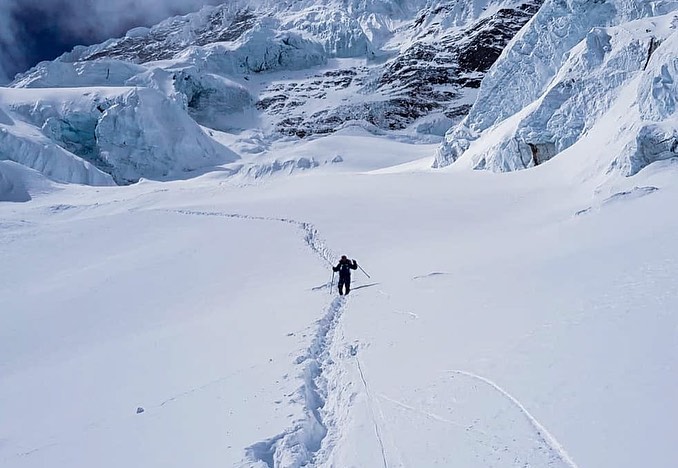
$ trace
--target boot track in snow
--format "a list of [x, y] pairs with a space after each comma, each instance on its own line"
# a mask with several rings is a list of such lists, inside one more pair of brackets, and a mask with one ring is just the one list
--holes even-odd
[[331, 266], [333, 265], [331, 258], [336, 257], [326, 246], [324, 241], [320, 237], [318, 231], [313, 224], [288, 218], [282, 218], [255, 216], [240, 214], [216, 212], [187, 210], [172, 210], [168, 212], [186, 215], [220, 217], [255, 221], [274, 222], [283, 223], [295, 226], [303, 232], [304, 236], [304, 240], [308, 247]]
[[[295, 393], [296, 400], [302, 402], [303, 410], [303, 417], [279, 434], [271, 438], [254, 444], [246, 448], [246, 459], [243, 466], [266, 466], [270, 468], [297, 468], [314, 464], [322, 448], [322, 459], [332, 450], [332, 441], [324, 446], [325, 439], [332, 428], [330, 421], [334, 420], [331, 408], [324, 408], [329, 393], [337, 382], [329, 382], [334, 372], [327, 373], [328, 368], [333, 365], [331, 346], [335, 337], [335, 332], [347, 301], [347, 297], [337, 297], [332, 301], [322, 318], [318, 321], [317, 330], [311, 343], [303, 354], [295, 362], [301, 369], [302, 384]], [[221, 217], [257, 221], [286, 223], [295, 226], [303, 232], [305, 242], [310, 249], [329, 264], [333, 265], [330, 259], [335, 256], [327, 247], [312, 224], [287, 218], [277, 218], [203, 211], [177, 210], [171, 212], [184, 215]]]
[[346, 301], [342, 296], [334, 299], [318, 324], [318, 329], [310, 345], [304, 354], [297, 359], [296, 364], [303, 366], [302, 371], [303, 384], [295, 393], [303, 403], [303, 418], [295, 422], [292, 426], [276, 436], [248, 447], [246, 451], [248, 460], [252, 462], [262, 462], [270, 468], [298, 468], [315, 462], [316, 455], [321, 448], [330, 428], [326, 420], [326, 411], [323, 411], [329, 393], [334, 386], [329, 382], [325, 375], [327, 368], [333, 364], [330, 349], [337, 325], [341, 317]]

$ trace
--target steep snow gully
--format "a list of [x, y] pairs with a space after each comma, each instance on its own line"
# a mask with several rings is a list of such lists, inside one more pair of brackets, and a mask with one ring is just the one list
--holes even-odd
[[[317, 328], [309, 345], [295, 361], [302, 385], [290, 396], [290, 401], [301, 406], [301, 416], [276, 436], [254, 443], [245, 449], [245, 457], [237, 468], [253, 467], [270, 468], [300, 468], [306, 466], [320, 466], [329, 461], [341, 437], [342, 425], [355, 394], [355, 390], [340, 363], [354, 359], [363, 389], [366, 395], [375, 435], [381, 454], [381, 459], [384, 468], [389, 468], [388, 456], [380, 427], [372, 406], [373, 396], [358, 355], [358, 345], [348, 343], [343, 335], [341, 319], [348, 303], [348, 297], [334, 297], [317, 323]], [[493, 389], [520, 411], [530, 424], [552, 458], [565, 467], [578, 468], [565, 449], [547, 429], [530, 413], [520, 401], [492, 381], [482, 376], [461, 370], [448, 370], [449, 375], [467, 378], [484, 384]], [[249, 221], [285, 223], [302, 231], [304, 243], [318, 256], [331, 266], [335, 256], [326, 244], [313, 224], [288, 218], [280, 218], [208, 211], [184, 210], [167, 210], [173, 213], [191, 216], [219, 217]], [[324, 290], [326, 286], [312, 289]]]

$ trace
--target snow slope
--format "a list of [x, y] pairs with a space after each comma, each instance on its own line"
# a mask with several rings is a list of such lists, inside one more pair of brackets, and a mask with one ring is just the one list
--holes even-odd
[[[426, 14], [416, 14], [424, 2], [331, 1], [325, 10], [311, 1], [261, 3], [277, 15], [262, 18], [233, 4], [168, 21], [92, 48], [80, 48], [51, 64], [43, 64], [0, 92], [0, 437], [0, 467], [24, 468], [97, 466], [285, 468], [314, 467], [677, 467], [675, 422], [678, 417], [678, 316], [677, 178], [676, 131], [676, 22], [673, 2], [547, 2], [491, 69], [466, 120], [452, 130], [435, 160], [442, 169], [431, 169], [438, 140], [384, 125], [355, 111], [357, 89], [382, 83], [370, 97], [387, 102], [394, 96], [383, 89], [412, 86], [420, 103], [449, 87], [423, 91], [415, 84], [433, 68], [426, 64], [451, 57], [432, 45], [472, 29], [468, 44], [484, 44], [496, 53], [494, 32], [503, 38], [501, 15], [526, 17], [535, 3], [505, 11], [506, 3], [427, 2]], [[330, 267], [342, 253], [359, 261], [350, 296], [337, 297]], [[449, 117], [432, 113], [415, 122], [434, 134]], [[483, 76], [470, 68], [460, 77], [472, 84]], [[453, 105], [470, 105], [470, 90]]]
[[[126, 187], [65, 186], [42, 194], [30, 189], [31, 202], [0, 205], [0, 373], [0, 467], [89, 466], [391, 467], [436, 466], [461, 467], [675, 467], [675, 437], [678, 347], [678, 286], [677, 217], [671, 216], [678, 198], [676, 158], [651, 164], [630, 177], [616, 177], [614, 194], [594, 193], [598, 180], [580, 181], [567, 176], [580, 170], [578, 158], [557, 158], [532, 170], [505, 174], [448, 169], [433, 171], [420, 151], [435, 148], [393, 141], [382, 150], [382, 139], [365, 133], [338, 134], [307, 143], [318, 159], [332, 159], [341, 143], [344, 162], [245, 184], [223, 171], [188, 180], [162, 183], [147, 181]], [[356, 271], [351, 295], [343, 300], [327, 289], [331, 265], [341, 253], [357, 259], [371, 279]], [[388, 156], [395, 151], [402, 155], [398, 166], [389, 166]]]

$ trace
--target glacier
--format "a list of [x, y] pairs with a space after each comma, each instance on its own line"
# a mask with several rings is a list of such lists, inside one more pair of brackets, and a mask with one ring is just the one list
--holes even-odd
[[[677, 11], [673, 2], [636, 0], [458, 1], [422, 0], [236, 1], [169, 20], [37, 65], [0, 92], [0, 468], [135, 467], [329, 468], [333, 467], [578, 468], [675, 467], [678, 378], [678, 242], [678, 166]], [[342, 254], [358, 260], [349, 297], [338, 297], [332, 267]]]
[[[595, 149], [590, 140], [582, 153], [563, 155], [529, 170], [508, 173], [430, 168], [435, 144], [414, 144], [347, 127], [325, 137], [274, 143], [270, 154], [286, 167], [293, 158], [321, 163], [314, 169], [256, 178], [259, 171], [239, 177], [222, 170], [175, 182], [143, 180], [131, 186], [98, 187], [50, 182], [37, 172], [9, 161], [0, 161], [0, 197], [24, 203], [0, 202], [0, 371], [0, 466], [9, 468], [230, 466], [242, 468], [311, 467], [449, 466], [462, 468], [571, 467], [624, 468], [676, 466], [675, 417], [678, 413], [676, 361], [678, 246], [675, 242], [678, 159], [658, 161], [625, 180], [613, 193], [595, 193], [596, 182], [574, 177]], [[356, 272], [350, 296], [338, 299], [329, 266], [344, 254], [356, 259], [372, 278]]]
[[[101, 171], [91, 164], [61, 147], [42, 133], [40, 129], [23, 121], [11, 113], [10, 109], [4, 110], [0, 103], [0, 161], [11, 161], [36, 170], [55, 181], [65, 183], [75, 183], [91, 185], [112, 185], [113, 181], [109, 175]], [[10, 176], [6, 174], [5, 178], [9, 180]], [[17, 179], [17, 184], [22, 183]]]
[[[674, 75], [678, 2], [564, 2], [548, 1], [522, 31], [515, 37], [483, 80], [477, 100], [466, 118], [447, 133], [443, 143], [436, 153], [435, 166], [442, 167], [457, 162], [462, 166], [495, 171], [514, 171], [542, 164], [571, 147], [590, 133], [609, 131], [607, 155], [600, 155], [608, 166], [603, 172], [631, 176], [654, 160], [671, 157], [673, 144], [671, 127], [675, 121], [670, 85]], [[668, 83], [668, 93], [660, 91], [664, 85], [659, 83]], [[626, 145], [625, 149], [616, 148], [621, 140]]]
[[[73, 103], [60, 108], [88, 108], [82, 112], [62, 112], [48, 121], [22, 105], [20, 114], [55, 143], [112, 176], [116, 183], [125, 184], [144, 178], [166, 180], [219, 165], [236, 163], [240, 156], [204, 134], [200, 128], [240, 135], [231, 147], [236, 148], [253, 138], [263, 138], [265, 148], [278, 140], [315, 137], [356, 125], [376, 133], [393, 132], [426, 142], [439, 138], [469, 111], [484, 73], [508, 42], [538, 9], [542, 0], [486, 0], [460, 3], [447, 0], [369, 1], [333, 1], [319, 6], [315, 1], [277, 2], [267, 0], [259, 2], [240, 1], [205, 7], [197, 13], [171, 18], [150, 28], [135, 28], [122, 37], [91, 46], [79, 46], [54, 61], [41, 63], [15, 78], [9, 88], [28, 90], [54, 89], [55, 95], [66, 93]], [[79, 104], [71, 88], [80, 88], [85, 93], [104, 93], [117, 88], [121, 92], [109, 104], [97, 103], [103, 110], [100, 117], [88, 97]], [[157, 130], [184, 127], [185, 143], [180, 133]], [[133, 89], [135, 94], [125, 98], [123, 89]]]
[[[60, 182], [88, 183], [99, 184], [108, 179], [108, 173], [118, 183], [134, 182], [141, 178], [164, 179], [183, 176], [189, 171], [234, 161], [239, 158], [236, 154], [209, 137], [205, 132], [185, 111], [181, 102], [169, 98], [154, 88], [112, 87], [91, 88], [32, 89], [18, 88], [0, 88], [0, 103], [19, 117], [14, 121], [22, 133], [13, 131], [12, 126], [3, 125], [5, 138], [12, 138], [13, 146], [6, 145], [2, 151], [4, 159], [11, 159], [41, 171]], [[73, 168], [77, 163], [84, 168], [80, 173]], [[30, 149], [41, 146], [39, 153]], [[59, 172], [61, 164], [68, 167]]]

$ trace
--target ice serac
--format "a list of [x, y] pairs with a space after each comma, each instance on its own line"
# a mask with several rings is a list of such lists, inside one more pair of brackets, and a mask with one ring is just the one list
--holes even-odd
[[[17, 163], [40, 172], [51, 179], [58, 182], [105, 186], [115, 184], [110, 176], [76, 155], [59, 146], [43, 134], [40, 129], [23, 121], [0, 107], [0, 161], [9, 161]], [[5, 188], [13, 184], [20, 187], [21, 181], [11, 181], [12, 177], [20, 173], [15, 170], [6, 170], [3, 175]]]
[[465, 116], [474, 101], [483, 76], [507, 44], [540, 7], [542, 0], [361, 0], [237, 1], [206, 7], [196, 13], [170, 18], [150, 28], [135, 28], [122, 37], [91, 46], [79, 46], [52, 62], [43, 62], [15, 78], [7, 105], [52, 143], [110, 175], [117, 183], [126, 184], [142, 178], [165, 180], [184, 176], [192, 171], [235, 161], [238, 156], [206, 134], [203, 128], [240, 135], [226, 140], [235, 147], [245, 147], [247, 141], [259, 141], [257, 148], [268, 147], [278, 140], [328, 134], [349, 126], [359, 126], [375, 133], [398, 132], [412, 138], [437, 141], [449, 127]]
[[[451, 2], [369, 2], [349, 4], [347, 10], [350, 14], [308, 11], [303, 13], [304, 20], [295, 19], [294, 25], [316, 35], [332, 58], [343, 57], [361, 58], [365, 61], [350, 63], [338, 62], [334, 69], [319, 71], [301, 79], [272, 80], [261, 93], [257, 106], [272, 122], [277, 133], [302, 137], [333, 132], [345, 125], [369, 125], [376, 131], [407, 131], [417, 134], [443, 135], [447, 129], [465, 115], [475, 98], [479, 84], [486, 71], [508, 42], [539, 8], [541, 0], [527, 1]], [[344, 41], [359, 46], [337, 48], [331, 44]], [[323, 26], [311, 27], [319, 17], [323, 19]], [[348, 16], [355, 17], [356, 21], [344, 21]], [[340, 11], [344, 7], [333, 5]], [[355, 30], [359, 24], [362, 32]]]
[[129, 91], [113, 100], [98, 119], [94, 134], [97, 144], [96, 148], [100, 163], [108, 167], [110, 172], [118, 183], [134, 182], [142, 177], [157, 180], [186, 177], [186, 173], [211, 166], [235, 161], [238, 157], [235, 153], [210, 138], [197, 123], [188, 116], [179, 105], [154, 89], [144, 88]]
[[16, 162], [7, 160], [0, 160], [0, 202], [26, 202], [32, 200], [32, 194], [47, 192], [53, 189], [52, 183], [40, 173]]
[[143, 177], [158, 180], [185, 176], [186, 172], [236, 160], [237, 155], [209, 137], [203, 130], [185, 111], [181, 102], [172, 99], [154, 88], [103, 87], [98, 88], [30, 89], [5, 89], [0, 91], [0, 100], [22, 120], [14, 119], [14, 126], [4, 126], [4, 138], [8, 143], [0, 151], [4, 159], [11, 159], [38, 170], [56, 181], [98, 185], [110, 183], [109, 173], [118, 184], [134, 182]]
[[13, 83], [14, 87], [39, 88], [83, 87], [106, 86], [123, 86], [127, 80], [145, 71], [144, 67], [133, 63], [112, 59], [104, 59], [97, 61], [69, 62], [58, 60], [50, 62], [42, 62], [27, 74], [19, 75]]
[[612, 163], [610, 170], [619, 169], [624, 175], [633, 175], [651, 163], [666, 159], [678, 157], [678, 57], [675, 53], [678, 49], [678, 34], [675, 29], [678, 25], [678, 15], [671, 17], [673, 32], [664, 40], [653, 38], [651, 43], [656, 45], [656, 49], [647, 60], [647, 71], [641, 76], [637, 88], [637, 106], [635, 110], [640, 118], [632, 128], [631, 140], [627, 142], [623, 151]]
[[[449, 130], [436, 156], [435, 165], [439, 167], [451, 164], [461, 158], [472, 168], [498, 171], [511, 171], [539, 165], [570, 147], [598, 125], [604, 125], [604, 118], [629, 86], [641, 75], [651, 73], [654, 61], [658, 60], [660, 49], [673, 42], [676, 29], [675, 12], [678, 6], [676, 1], [651, 2], [642, 0], [630, 1], [548, 1], [512, 41], [484, 78], [477, 100], [464, 120]], [[664, 119], [666, 112], [654, 116]], [[648, 127], [644, 132], [657, 133]], [[639, 89], [641, 101], [644, 93]]]
[[172, 86], [183, 101], [183, 104], [192, 118], [201, 125], [214, 129], [226, 131], [243, 127], [238, 125], [236, 116], [245, 112], [254, 102], [254, 97], [244, 86], [232, 80], [216, 74], [204, 73], [195, 68], [187, 68], [172, 74]]

